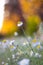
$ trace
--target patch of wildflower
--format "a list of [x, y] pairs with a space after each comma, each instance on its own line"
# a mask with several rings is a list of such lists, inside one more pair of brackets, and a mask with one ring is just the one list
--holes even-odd
[[17, 63], [20, 65], [29, 65], [30, 64], [30, 60], [28, 59], [24, 59], [20, 61]]
[[4, 63], [6, 62], [2, 61], [2, 65], [4, 65]]
[[17, 26], [20, 27], [24, 24], [23, 23], [21, 20], [20, 22], [18, 22]]
[[14, 36], [18, 36], [18, 32], [14, 32]]

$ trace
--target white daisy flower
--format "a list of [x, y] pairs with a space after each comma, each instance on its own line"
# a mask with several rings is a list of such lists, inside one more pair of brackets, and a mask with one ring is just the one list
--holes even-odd
[[10, 40], [10, 45], [13, 45], [15, 41], [16, 40], [12, 40], [11, 42]]
[[8, 59], [9, 62], [10, 60], [10, 58], [6, 58]]
[[43, 57], [41, 56], [43, 55], [39, 55], [39, 58]]
[[28, 39], [30, 41], [33, 39], [29, 36]]
[[21, 20], [20, 22], [18, 22], [17, 26], [20, 27], [24, 24], [23, 23]]
[[38, 53], [35, 53], [35, 57], [40, 57], [38, 58], [42, 57], [42, 55]]
[[30, 56], [31, 58], [34, 54], [32, 50], [30, 52]]
[[7, 48], [9, 45], [9, 40], [3, 40], [2, 43], [3, 48]]
[[12, 56], [12, 59], [16, 58], [15, 57], [14, 53]]
[[16, 55], [20, 55], [19, 51], [18, 53], [17, 51]]
[[17, 47], [13, 46], [10, 46], [10, 51], [12, 51], [16, 50]]
[[17, 64], [20, 65], [29, 65], [30, 64], [30, 60], [28, 59], [24, 59], [22, 60]]
[[14, 36], [18, 36], [18, 32], [14, 32]]
[[35, 53], [35, 57], [38, 57], [39, 55], [39, 53]]
[[2, 65], [4, 65], [4, 61], [2, 61]]
[[27, 43], [24, 42], [23, 45], [25, 46]]

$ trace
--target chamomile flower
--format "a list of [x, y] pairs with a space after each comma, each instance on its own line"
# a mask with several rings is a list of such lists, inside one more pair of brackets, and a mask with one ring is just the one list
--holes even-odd
[[20, 61], [17, 63], [20, 65], [29, 65], [30, 64], [30, 60], [28, 59], [24, 59]]
[[38, 57], [39, 55], [39, 53], [35, 53], [35, 57]]
[[38, 41], [35, 39], [33, 39], [32, 42], [35, 43]]
[[18, 56], [21, 54], [18, 52], [15, 54]]
[[22, 43], [23, 45], [24, 46], [30, 44], [26, 41]]
[[6, 62], [2, 61], [2, 65], [4, 65], [4, 63]]
[[29, 42], [33, 39], [29, 36], [28, 38]]
[[39, 58], [43, 57], [41, 56], [43, 55], [39, 55]]
[[23, 23], [21, 20], [20, 22], [18, 22], [17, 26], [20, 27], [24, 24]]
[[18, 32], [14, 32], [14, 36], [18, 36]]
[[40, 49], [42, 47], [39, 45], [38, 44], [37, 49]]
[[41, 54], [37, 53], [35, 53], [35, 57], [37, 57], [41, 58], [43, 56]]
[[10, 45], [10, 51], [12, 51], [16, 50], [16, 47], [12, 45]]
[[25, 46], [27, 43], [24, 42], [23, 45]]
[[35, 54], [34, 53], [31, 49], [30, 53], [30, 57], [31, 57]]
[[12, 59], [16, 58], [15, 57], [14, 53], [12, 56]]
[[6, 58], [8, 59], [9, 62], [10, 60], [10, 58]]
[[16, 40], [11, 40], [9, 44], [10, 46], [14, 45], [15, 41]]

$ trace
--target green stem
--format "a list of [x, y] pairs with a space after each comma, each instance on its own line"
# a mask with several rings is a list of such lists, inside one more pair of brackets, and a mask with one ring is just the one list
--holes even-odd
[[[28, 42], [30, 41], [28, 39], [23, 28], [22, 26], [21, 28], [25, 37]], [[35, 53], [30, 43], [29, 42], [30, 47], [34, 54], [35, 54]]]

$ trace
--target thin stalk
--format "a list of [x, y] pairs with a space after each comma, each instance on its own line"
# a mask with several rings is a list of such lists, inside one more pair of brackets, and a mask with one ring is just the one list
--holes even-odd
[[[30, 41], [28, 39], [23, 28], [22, 26], [21, 28], [25, 37], [28, 42]], [[34, 54], [35, 54], [35, 53], [30, 43], [29, 42], [30, 47]]]

